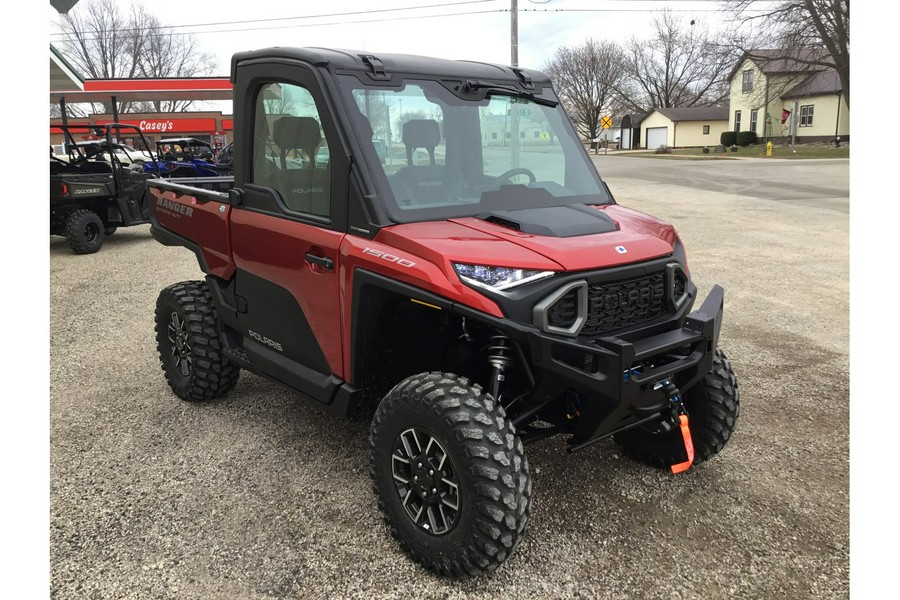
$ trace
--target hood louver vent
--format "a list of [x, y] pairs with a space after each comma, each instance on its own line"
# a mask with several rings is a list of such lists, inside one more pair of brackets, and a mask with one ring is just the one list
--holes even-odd
[[521, 231], [521, 227], [518, 223], [493, 215], [486, 218], [485, 221], [498, 225], [512, 229], [516, 231]]

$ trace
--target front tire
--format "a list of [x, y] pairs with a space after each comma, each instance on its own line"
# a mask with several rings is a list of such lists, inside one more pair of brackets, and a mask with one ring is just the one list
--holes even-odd
[[[712, 370], [684, 394], [684, 404], [689, 416], [689, 425], [695, 453], [693, 464], [697, 465], [707, 460], [722, 450], [733, 433], [740, 410], [738, 383], [730, 362], [722, 351], [716, 349]], [[639, 426], [613, 436], [626, 455], [654, 467], [665, 468], [687, 460], [682, 437], [678, 429], [663, 433], [654, 432]]]
[[228, 360], [223, 354], [217, 330], [218, 317], [206, 283], [201, 281], [190, 281], [175, 284], [164, 289], [158, 297], [155, 314], [157, 346], [163, 371], [170, 387], [180, 398], [190, 401], [204, 401], [221, 397], [234, 387], [239, 377], [239, 368]]
[[68, 240], [71, 249], [77, 254], [89, 254], [97, 252], [102, 246], [104, 239], [104, 226], [99, 216], [91, 210], [79, 209], [70, 213], [66, 221], [64, 234]]
[[449, 576], [477, 575], [495, 569], [512, 554], [525, 532], [531, 505], [531, 479], [523, 446], [502, 407], [479, 387], [456, 375], [434, 372], [409, 377], [393, 388], [380, 403], [372, 422], [369, 441], [372, 479], [378, 503], [393, 536], [411, 557], [432, 571]]

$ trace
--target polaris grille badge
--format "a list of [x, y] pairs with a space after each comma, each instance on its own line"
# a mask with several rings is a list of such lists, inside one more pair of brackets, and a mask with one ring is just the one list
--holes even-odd
[[627, 253], [627, 249], [623, 246], [619, 246], [615, 247], [615, 249], [619, 254], [623, 254]]

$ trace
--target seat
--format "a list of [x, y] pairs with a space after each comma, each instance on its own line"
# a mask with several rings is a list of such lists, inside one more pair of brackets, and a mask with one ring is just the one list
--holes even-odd
[[[395, 194], [400, 205], [439, 203], [449, 200], [446, 186], [444, 165], [435, 165], [435, 148], [441, 141], [440, 127], [434, 119], [414, 119], [403, 124], [402, 133], [402, 140], [406, 148], [408, 165], [398, 170], [393, 177]], [[429, 153], [430, 165], [413, 165], [413, 152], [420, 147]]]
[[[283, 116], [273, 123], [273, 140], [279, 149], [279, 157], [281, 170], [274, 174], [274, 186], [280, 193], [289, 210], [323, 216], [330, 216], [330, 169], [326, 164], [320, 167], [316, 166], [316, 151], [322, 140], [320, 126], [315, 117]], [[306, 160], [298, 166], [287, 162], [287, 152], [298, 149], [306, 153]]]

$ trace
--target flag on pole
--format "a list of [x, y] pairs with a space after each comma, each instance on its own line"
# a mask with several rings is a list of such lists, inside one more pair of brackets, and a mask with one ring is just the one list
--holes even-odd
[[792, 112], [786, 109], [782, 109], [781, 120], [781, 124], [785, 124]]

